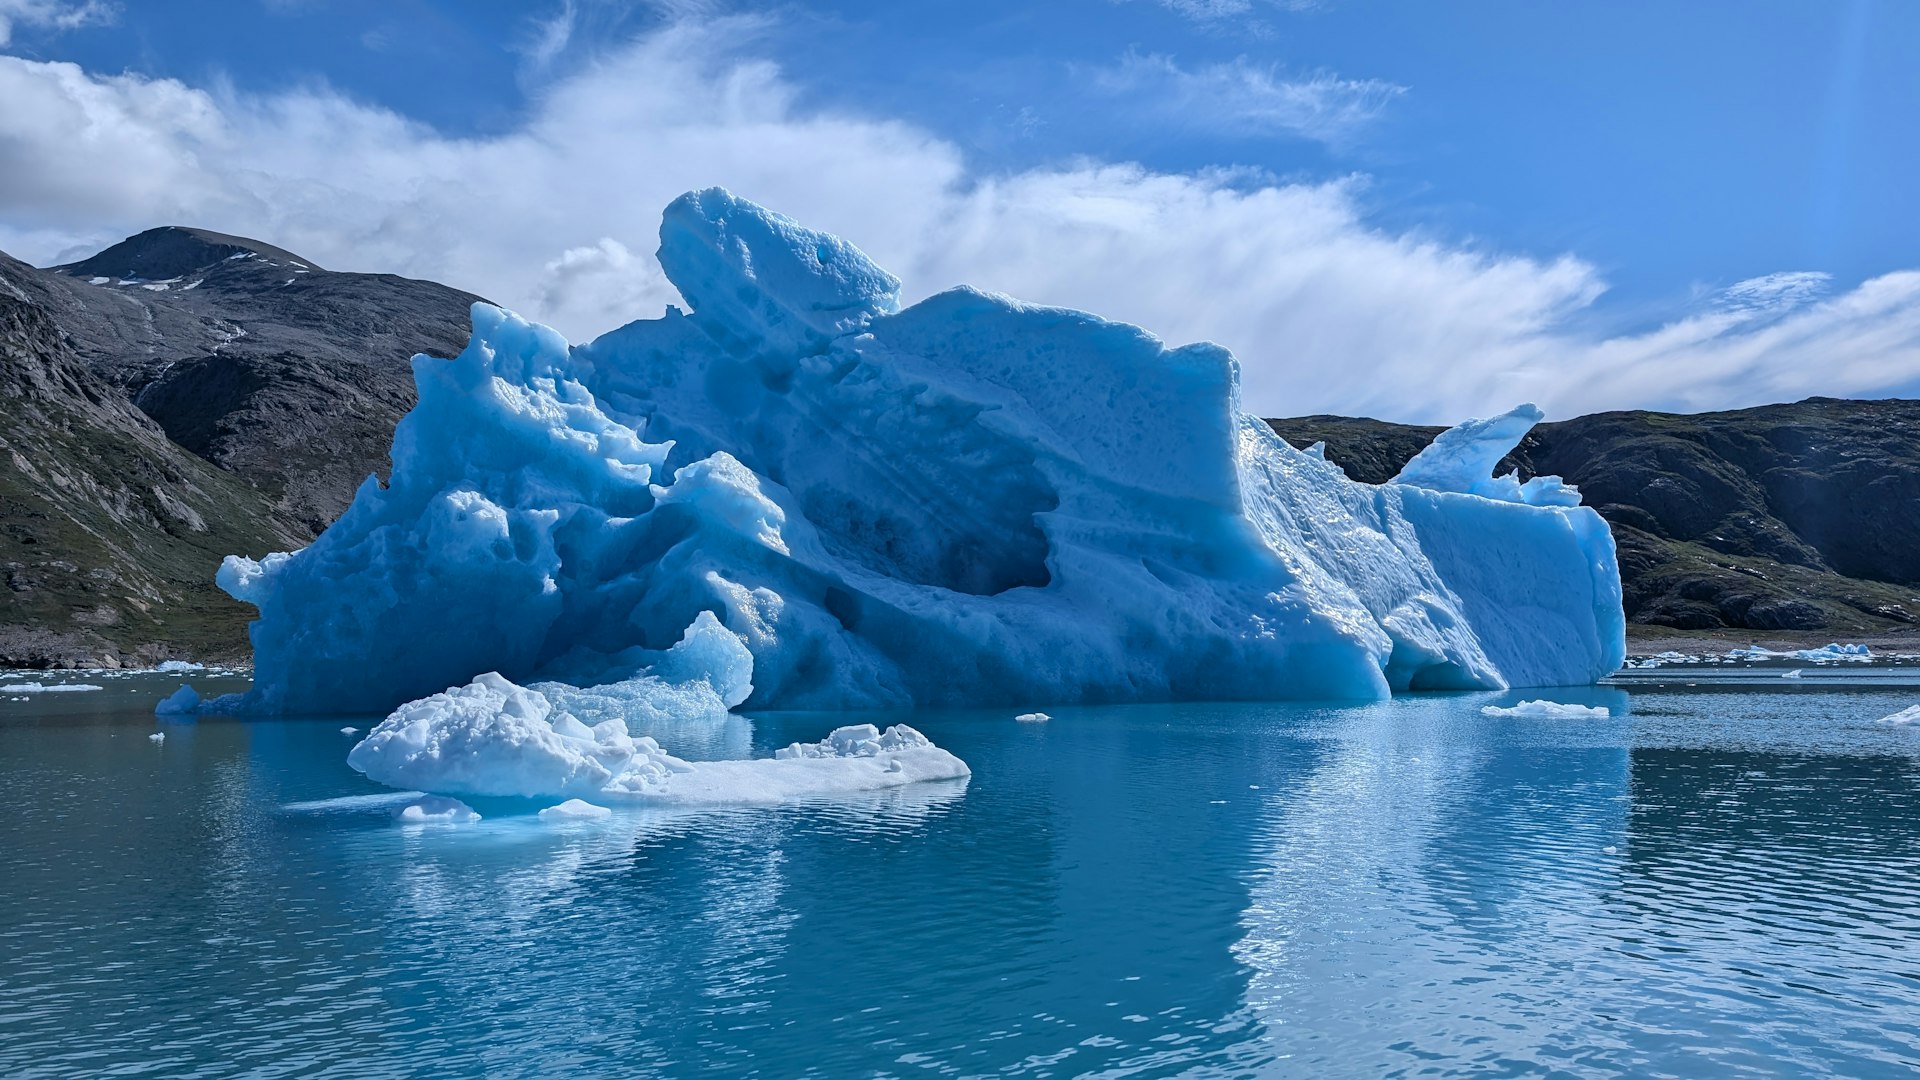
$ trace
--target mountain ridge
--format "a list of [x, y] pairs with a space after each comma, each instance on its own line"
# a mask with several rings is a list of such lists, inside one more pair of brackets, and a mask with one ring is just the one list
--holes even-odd
[[[340, 514], [367, 475], [385, 475], [394, 424], [413, 405], [412, 355], [455, 356], [466, 344], [474, 295], [430, 281], [328, 270], [281, 247], [209, 230], [169, 225], [135, 234], [89, 258], [42, 270], [0, 253], [0, 378], [11, 392], [0, 404], [0, 597], [0, 666], [116, 665], [184, 655], [202, 659], [244, 659], [246, 611], [211, 585], [221, 555], [301, 547]], [[1503, 463], [1523, 475], [1558, 474], [1577, 486], [1614, 529], [1632, 632], [1641, 635], [1765, 635], [1804, 642], [1812, 634], [1877, 639], [1920, 632], [1920, 402], [1815, 400], [1692, 416], [1642, 411], [1604, 413], [1540, 424]], [[1443, 428], [1325, 415], [1266, 421], [1297, 446], [1325, 442], [1327, 457], [1360, 481], [1384, 483]]]

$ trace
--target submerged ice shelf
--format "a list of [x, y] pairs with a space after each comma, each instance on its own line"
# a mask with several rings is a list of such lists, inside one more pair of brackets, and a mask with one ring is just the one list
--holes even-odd
[[[399, 710], [354, 750], [354, 764], [387, 783], [486, 794], [494, 783], [590, 799], [627, 788], [695, 792], [741, 780], [774, 788], [850, 782], [878, 757], [807, 748], [776, 762], [685, 764], [642, 737], [646, 715], [732, 708], [841, 708], [1195, 699], [1378, 698], [1403, 689], [1486, 689], [1595, 682], [1625, 658], [1618, 573], [1607, 525], [1558, 479], [1493, 477], [1493, 466], [1541, 416], [1530, 406], [1450, 430], [1390, 485], [1355, 484], [1319, 453], [1296, 450], [1239, 408], [1237, 361], [1211, 343], [1169, 348], [1139, 328], [959, 287], [902, 310], [897, 280], [846, 243], [714, 188], [680, 197], [664, 213], [659, 261], [692, 310], [632, 323], [580, 347], [496, 307], [475, 305], [473, 340], [457, 359], [414, 358], [420, 401], [396, 431], [390, 482], [366, 481], [348, 512], [303, 552], [226, 560], [220, 585], [256, 608], [254, 691], [210, 707], [252, 713]], [[490, 771], [450, 787], [439, 745], [464, 738]], [[884, 777], [916, 774], [919, 745], [901, 745]]]

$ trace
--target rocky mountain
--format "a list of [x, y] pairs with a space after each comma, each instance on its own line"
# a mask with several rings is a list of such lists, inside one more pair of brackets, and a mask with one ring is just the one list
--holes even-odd
[[[1648, 628], [1873, 634], [1904, 631], [1920, 616], [1920, 400], [1853, 401], [1817, 398], [1792, 404], [1692, 415], [1634, 412], [1601, 413], [1537, 426], [1504, 464], [1527, 476], [1546, 474], [1565, 477], [1610, 522], [1618, 547], [1629, 620]], [[1297, 446], [1324, 440], [1328, 456], [1357, 479], [1384, 482], [1441, 430], [1357, 418], [1312, 416], [1268, 422]]]
[[385, 275], [332, 272], [275, 246], [201, 230], [165, 227], [139, 234], [84, 261], [44, 271], [0, 255], [0, 565], [8, 584], [0, 614], [0, 666], [116, 662], [167, 655], [244, 656], [246, 611], [211, 586], [221, 555], [301, 546], [339, 515], [368, 473], [384, 473], [393, 426], [414, 400], [408, 359], [417, 352], [451, 356], [465, 346], [472, 295], [436, 284]]

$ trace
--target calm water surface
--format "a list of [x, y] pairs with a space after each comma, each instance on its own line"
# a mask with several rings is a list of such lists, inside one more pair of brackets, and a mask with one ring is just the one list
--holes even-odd
[[[610, 822], [541, 823], [537, 803], [475, 802], [487, 819], [472, 826], [400, 826], [381, 790], [345, 767], [344, 719], [170, 724], [157, 746], [150, 703], [177, 680], [111, 679], [103, 691], [0, 701], [0, 1073], [7, 1076], [1100, 1075], [1905, 1075], [1920, 1065], [1920, 730], [1872, 722], [1920, 700], [1912, 687], [1641, 687], [1552, 694], [1628, 713], [1608, 721], [1491, 720], [1477, 710], [1523, 695], [1432, 696], [1368, 706], [1234, 705], [1057, 709], [1048, 725], [1015, 724], [1011, 713], [916, 713], [910, 721], [973, 765], [972, 780], [818, 805], [694, 812], [623, 810]], [[731, 756], [818, 737], [845, 717], [784, 714], [662, 738], [690, 756]]]

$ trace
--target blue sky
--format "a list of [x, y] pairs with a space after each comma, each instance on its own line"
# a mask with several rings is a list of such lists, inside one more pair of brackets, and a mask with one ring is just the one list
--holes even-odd
[[[1343, 326], [1185, 317], [1226, 303], [1220, 291], [1168, 261], [1169, 316], [1143, 290], [923, 252], [838, 216], [832, 198], [777, 172], [752, 178], [726, 153], [694, 182], [726, 184], [903, 260], [911, 289], [917, 268], [1134, 319], [1167, 336], [1223, 336], [1249, 366], [1249, 394], [1275, 412], [1311, 380], [1283, 381], [1267, 330], [1288, 332], [1318, 370], [1379, 350], [1378, 381], [1402, 380], [1436, 344], [1460, 350], [1489, 407], [1503, 384], [1584, 411], [1587, 400], [1535, 368], [1560, 362], [1600, 367], [1630, 339], [1659, 349], [1647, 372], [1678, 362], [1668, 338], [1745, 347], [1699, 359], [1712, 384], [1593, 394], [1595, 405], [1711, 406], [1823, 388], [1782, 374], [1813, 359], [1807, 333], [1774, 325], [1807, 307], [1845, 301], [1865, 283], [1920, 266], [1920, 222], [1911, 188], [1920, 157], [1920, 5], [1870, 0], [1582, 4], [1223, 0], [728, 5], [699, 3], [456, 4], [423, 0], [174, 0], [165, 4], [0, 0], [12, 28], [4, 52], [28, 64], [68, 60], [103, 86], [185, 87], [252, 145], [288, 139], [291, 150], [247, 167], [287, 175], [336, 170], [299, 150], [294, 99], [352, 110], [351, 128], [381, 116], [435, 147], [508, 145], [525, 136], [566, 145], [571, 159], [662, 172], [640, 143], [677, 144], [676, 167], [702, 151], [685, 130], [659, 137], [675, 112], [702, 116], [750, 145], [758, 132], [859, 128], [863, 147], [902, 138], [926, 155], [928, 183], [967, 198], [939, 219], [948, 228], [1015, 199], [981, 198], [981, 191], [1130, 168], [1144, 173], [1098, 196], [1175, 228], [1235, 230], [1193, 206], [1254, 192], [1320, 198], [1313, 206], [1262, 205], [1326, 223], [1275, 236], [1274, 261], [1323, 241], [1399, 250], [1369, 272], [1457, 305], [1505, 282], [1519, 299], [1483, 304], [1505, 327], [1447, 327], [1402, 343]], [[363, 268], [429, 273], [546, 316], [574, 335], [606, 329], [666, 288], [645, 284], [651, 247], [638, 218], [593, 228], [590, 204], [562, 222], [545, 207], [555, 250], [523, 252], [546, 276], [517, 283], [489, 263], [512, 252], [428, 258], [413, 250]], [[47, 260], [175, 207], [150, 194], [92, 205], [0, 178], [0, 245]], [[392, 216], [339, 237], [253, 192], [222, 191], [176, 208], [215, 215], [207, 226], [280, 230], [275, 243], [319, 245], [339, 262], [378, 262]], [[1904, 393], [1920, 373], [1905, 308], [1860, 334], [1821, 345], [1880, 350], [1831, 393]], [[1324, 378], [1291, 411], [1320, 407], [1421, 415], [1424, 400]], [[1528, 359], [1473, 360], [1471, 349], [1503, 351], [1524, 335], [1544, 336]], [[1737, 310], [1765, 316], [1696, 335], [1687, 320]], [[844, 182], [855, 186], [888, 169], [851, 154]], [[1398, 295], [1356, 303], [1356, 321], [1413, 301]], [[1326, 274], [1364, 256], [1333, 253], [1316, 265]], [[729, 105], [744, 77], [756, 104]], [[1275, 289], [1295, 288], [1299, 276], [1275, 270]], [[1134, 216], [1114, 228], [1139, 238]]]

